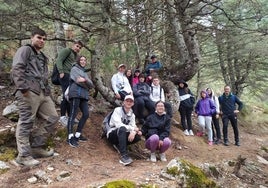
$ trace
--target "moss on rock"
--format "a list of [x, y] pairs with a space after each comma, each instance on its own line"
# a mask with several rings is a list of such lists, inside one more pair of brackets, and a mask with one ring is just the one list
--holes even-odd
[[135, 188], [137, 187], [135, 183], [127, 180], [116, 180], [118, 181], [114, 181], [106, 183], [103, 187], [102, 185], [102, 188]]

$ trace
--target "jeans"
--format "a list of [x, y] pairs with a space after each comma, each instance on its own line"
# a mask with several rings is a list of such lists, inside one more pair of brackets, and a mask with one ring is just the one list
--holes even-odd
[[153, 153], [157, 150], [159, 150], [160, 153], [164, 153], [169, 148], [171, 144], [171, 140], [168, 137], [164, 138], [163, 143], [163, 144], [160, 148], [159, 146], [159, 142], [160, 140], [158, 135], [156, 134], [154, 134], [148, 138], [145, 143], [145, 147], [151, 151], [151, 153]]
[[228, 115], [223, 114], [222, 118], [223, 126], [223, 132], [224, 142], [228, 142], [228, 124], [229, 120], [230, 120], [234, 133], [235, 143], [239, 142], [239, 133], [237, 125], [237, 116], [236, 114], [232, 114]]
[[[192, 122], [191, 118], [192, 112], [192, 108], [180, 107], [179, 110], [181, 118], [181, 122], [183, 129], [184, 130], [189, 129], [187, 130], [192, 130]], [[187, 127], [186, 125], [186, 121], [184, 120], [187, 120]]]
[[82, 113], [82, 116], [79, 121], [76, 132], [82, 133], [82, 130], [89, 116], [88, 104], [88, 100], [80, 98], [71, 98], [70, 101], [71, 110], [70, 113], [70, 117], [68, 119], [68, 127], [67, 125], [68, 130], [68, 134], [72, 134], [73, 132], [73, 127], [75, 118], [77, 115], [79, 107]]
[[[216, 140], [220, 140], [221, 138], [221, 132], [219, 122], [219, 118], [216, 118], [216, 114], [215, 113], [212, 117], [212, 126], [213, 138], [218, 139]], [[216, 130], [216, 135], [215, 133]]]
[[201, 132], [205, 133], [203, 132], [205, 132], [205, 128], [207, 129], [208, 135], [208, 141], [213, 141], [213, 137], [211, 125], [212, 117], [210, 116], [205, 116], [199, 115], [198, 118], [199, 125], [201, 129]]
[[128, 141], [128, 137], [130, 133], [129, 131], [128, 133], [126, 127], [122, 126], [121, 127], [116, 129], [109, 133], [108, 140], [110, 143], [117, 146], [121, 155], [122, 156], [127, 154], [127, 145], [133, 144], [141, 140], [141, 138], [140, 136], [136, 134], [134, 140], [131, 142]]
[[69, 117], [70, 115], [70, 105], [66, 98], [64, 94], [70, 83], [70, 75], [68, 73], [64, 73], [64, 77], [62, 78], [60, 78], [60, 82], [62, 91], [62, 100], [60, 105], [61, 113], [60, 111], [61, 115], [62, 116], [66, 116], [66, 111]]

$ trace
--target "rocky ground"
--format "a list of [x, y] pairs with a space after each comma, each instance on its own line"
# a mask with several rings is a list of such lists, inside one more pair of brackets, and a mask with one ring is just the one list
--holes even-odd
[[[174, 181], [161, 177], [161, 170], [165, 168], [169, 161], [174, 158], [178, 157], [189, 161], [196, 166], [204, 168], [209, 165], [217, 168], [216, 173], [208, 175], [221, 187], [227, 188], [240, 187], [268, 187], [268, 156], [267, 152], [268, 144], [268, 138], [267, 129], [261, 129], [253, 128], [245, 123], [241, 122], [239, 124], [241, 143], [240, 147], [234, 146], [233, 133], [230, 126], [229, 132], [230, 146], [226, 147], [221, 144], [217, 145], [209, 146], [206, 141], [206, 137], [188, 136], [184, 136], [182, 131], [178, 125], [173, 125], [171, 131], [172, 146], [167, 152], [168, 162], [161, 162], [151, 163], [148, 159], [149, 155], [145, 149], [142, 155], [136, 155], [134, 151], [132, 155], [135, 159], [134, 163], [129, 166], [124, 166], [118, 163], [119, 157], [117, 153], [105, 140], [100, 138], [101, 132], [101, 123], [105, 115], [99, 111], [104, 105], [103, 101], [100, 99], [90, 102], [94, 108], [84, 130], [85, 136], [89, 138], [88, 142], [80, 144], [78, 148], [72, 148], [67, 144], [65, 139], [55, 138], [55, 149], [56, 153], [53, 157], [41, 159], [42, 164], [36, 167], [28, 168], [18, 165], [12, 161], [4, 162], [10, 168], [4, 173], [0, 174], [0, 187], [58, 187], [98, 187], [106, 182], [124, 179], [133, 181], [139, 184], [146, 183], [160, 187], [181, 187]], [[6, 105], [12, 102], [11, 92], [6, 88], [1, 90], [0, 111], [3, 111]], [[4, 117], [0, 116], [0, 128], [13, 127], [17, 124], [9, 120]], [[65, 130], [59, 123], [56, 130]], [[174, 117], [179, 121], [177, 113]], [[194, 123], [195, 125], [197, 120], [193, 118]], [[11, 142], [9, 146], [15, 146]], [[197, 128], [196, 124], [195, 126], [194, 133]], [[254, 118], [254, 113], [251, 117]]]

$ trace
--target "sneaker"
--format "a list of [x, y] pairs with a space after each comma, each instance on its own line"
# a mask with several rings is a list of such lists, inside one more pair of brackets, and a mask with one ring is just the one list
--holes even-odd
[[41, 148], [32, 148], [31, 151], [32, 153], [32, 157], [35, 158], [42, 158], [49, 157], [54, 155], [54, 150], [52, 149], [48, 150]]
[[28, 167], [33, 166], [35, 166], [41, 163], [37, 160], [36, 160], [31, 156], [23, 157], [19, 157], [19, 155], [16, 159], [16, 161], [17, 163], [25, 166], [30, 166]]
[[187, 129], [184, 131], [184, 134], [187, 136], [189, 136], [189, 133]]
[[80, 136], [79, 138], [75, 137], [77, 142], [87, 142], [88, 139], [81, 135]]
[[61, 116], [59, 120], [60, 123], [65, 127], [67, 127], [68, 123], [68, 117], [66, 116]]
[[151, 153], [150, 158], [151, 162], [156, 162], [157, 161], [156, 156], [156, 154], [155, 153]]
[[202, 137], [203, 136], [203, 132], [198, 131], [196, 135]]
[[160, 159], [162, 162], [166, 162], [167, 161], [165, 153], [161, 153], [159, 154], [160, 158]]
[[190, 136], [194, 136], [194, 134], [192, 130], [189, 130], [189, 134]]
[[236, 147], [237, 146], [240, 146], [240, 143], [239, 142], [235, 142]]
[[214, 144], [212, 143], [214, 142], [210, 141], [209, 140], [208, 145], [212, 146]]
[[214, 144], [218, 145], [220, 142], [219, 138], [218, 140], [217, 138], [214, 142]]
[[133, 161], [127, 154], [123, 155], [122, 155], [119, 161], [120, 163], [126, 166], [127, 165], [131, 164]]
[[224, 145], [226, 146], [230, 146], [229, 145], [228, 141], [224, 141]]
[[78, 147], [78, 143], [75, 137], [70, 137], [72, 138], [68, 140], [69, 145], [73, 147]]

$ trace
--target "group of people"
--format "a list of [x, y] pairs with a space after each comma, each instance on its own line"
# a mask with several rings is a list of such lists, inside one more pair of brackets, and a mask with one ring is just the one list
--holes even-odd
[[[229, 145], [228, 134], [228, 122], [230, 121], [234, 132], [235, 142], [235, 146], [240, 146], [239, 137], [239, 133], [237, 125], [237, 115], [242, 108], [243, 104], [237, 96], [231, 93], [231, 88], [227, 84], [224, 88], [224, 93], [220, 97], [216, 97], [212, 89], [208, 88], [200, 92], [200, 97], [195, 106], [195, 99], [186, 82], [182, 80], [183, 81], [179, 81], [179, 85], [180, 105], [179, 110], [181, 118], [181, 122], [184, 132], [185, 136], [194, 136], [192, 129], [192, 111], [198, 118], [199, 129], [196, 135], [201, 137], [207, 133], [208, 139], [208, 144], [211, 145], [215, 144], [219, 144], [221, 140], [221, 131], [219, 122], [219, 118], [221, 115], [223, 127], [223, 143], [226, 147]], [[238, 108], [235, 106], [238, 105]]]
[[[37, 28], [32, 31], [31, 38], [31, 44], [20, 47], [14, 56], [12, 67], [12, 77], [16, 87], [15, 96], [17, 101], [20, 114], [16, 130], [16, 138], [18, 155], [16, 159], [17, 163], [27, 166], [34, 166], [40, 163], [36, 158], [53, 156], [54, 152], [52, 149], [48, 150], [45, 148], [48, 137], [54, 133], [55, 124], [60, 120], [64, 124], [66, 124], [68, 132], [68, 144], [73, 147], [77, 147], [79, 143], [87, 140], [82, 133], [83, 128], [89, 116], [88, 106], [89, 94], [89, 89], [94, 87], [92, 82], [88, 76], [85, 69], [86, 63], [86, 57], [78, 55], [83, 45], [80, 41], [75, 41], [72, 47], [63, 49], [59, 53], [56, 62], [60, 76], [60, 80], [63, 97], [61, 104], [60, 119], [57, 113], [54, 102], [52, 101], [49, 83], [48, 58], [40, 51], [44, 47], [47, 35], [44, 30]], [[116, 108], [113, 112], [109, 123], [110, 127], [106, 134], [107, 138], [120, 152], [120, 162], [125, 165], [131, 164], [133, 160], [128, 156], [127, 145], [135, 143], [141, 140], [141, 136], [145, 137], [145, 147], [151, 151], [150, 160], [156, 163], [158, 154], [161, 161], [167, 161], [165, 153], [171, 145], [171, 141], [169, 137], [172, 114], [172, 109], [170, 104], [166, 102], [163, 88], [160, 85], [158, 76], [153, 76], [151, 73], [159, 70], [162, 66], [160, 62], [156, 60], [156, 56], [151, 57], [152, 62], [148, 64], [143, 75], [140, 71], [135, 71], [136, 80], [134, 76], [131, 83], [125, 74], [126, 65], [122, 64], [118, 66], [118, 73], [114, 74], [111, 80], [113, 90], [115, 94], [115, 98], [122, 100], [122, 106]], [[219, 115], [222, 115], [223, 127], [224, 144], [228, 146], [228, 133], [227, 135], [228, 121], [230, 120], [234, 129], [236, 145], [240, 145], [237, 124], [237, 114], [242, 107], [242, 102], [234, 95], [230, 94], [230, 87], [226, 85], [224, 94], [219, 97], [220, 110], [216, 109], [214, 101], [202, 102], [202, 100], [207, 100], [212, 90], [208, 88], [206, 92], [201, 92], [202, 97], [195, 107], [195, 111], [198, 116], [202, 125], [207, 125], [213, 115], [217, 121]], [[181, 117], [182, 126], [186, 135], [194, 135], [192, 129], [191, 116], [195, 100], [186, 82], [180, 81], [178, 85], [181, 104], [179, 110]], [[137, 127], [135, 120], [136, 116], [141, 124], [141, 128]], [[78, 121], [76, 118], [79, 108], [82, 114]], [[220, 137], [219, 126], [216, 130], [218, 140]], [[75, 131], [73, 125], [77, 121], [78, 125]], [[237, 111], [235, 107], [236, 102], [239, 106]], [[64, 96], [68, 89], [68, 98]], [[147, 107], [147, 116], [143, 111]], [[211, 141], [211, 133], [208, 140]], [[205, 112], [209, 109], [208, 113]]]

